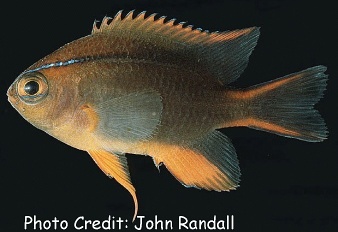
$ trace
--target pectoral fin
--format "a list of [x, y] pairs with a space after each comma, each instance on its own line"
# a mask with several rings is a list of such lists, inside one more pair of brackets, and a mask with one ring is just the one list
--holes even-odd
[[132, 196], [134, 201], [135, 209], [133, 220], [135, 220], [138, 210], [138, 203], [135, 189], [131, 182], [128, 167], [126, 156], [123, 154], [116, 155], [108, 152], [104, 150], [92, 150], [88, 152], [95, 162], [104, 173], [108, 176], [116, 179], [116, 181], [129, 191]]
[[97, 128], [97, 133], [111, 139], [115, 139], [121, 141], [130, 141], [128, 142], [143, 141], [149, 139], [153, 134], [160, 123], [162, 108], [161, 96], [156, 91], [147, 91], [145, 92], [137, 92], [131, 93], [110, 99], [100, 104], [95, 105], [94, 111], [95, 111], [100, 119]]

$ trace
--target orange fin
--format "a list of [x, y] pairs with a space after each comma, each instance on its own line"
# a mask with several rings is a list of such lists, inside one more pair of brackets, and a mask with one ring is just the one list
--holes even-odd
[[95, 162], [104, 173], [108, 176], [116, 179], [116, 181], [129, 191], [134, 201], [135, 209], [133, 218], [133, 222], [135, 220], [138, 210], [138, 203], [136, 195], [136, 191], [134, 187], [131, 182], [128, 167], [126, 156], [123, 154], [116, 155], [108, 152], [104, 150], [92, 150], [88, 152]]
[[214, 131], [198, 141], [182, 147], [180, 146], [159, 144], [153, 147], [152, 151], [157, 159], [153, 160], [158, 164], [162, 162], [175, 177], [178, 180], [187, 187], [191, 187], [202, 188], [207, 190], [224, 191], [228, 191], [234, 189], [238, 186], [240, 174], [239, 166], [235, 150], [230, 141], [227, 137], [218, 131]]
[[324, 140], [327, 136], [327, 129], [324, 120], [313, 106], [322, 98], [323, 92], [326, 88], [326, 84], [328, 77], [325, 73], [327, 67], [321, 66], [316, 66], [302, 71], [295, 73], [264, 83], [251, 87], [243, 91], [232, 91], [229, 96], [239, 101], [244, 101], [247, 106], [242, 117], [224, 125], [224, 127], [239, 126], [245, 126], [274, 133], [282, 136], [294, 138], [310, 142], [318, 142]]

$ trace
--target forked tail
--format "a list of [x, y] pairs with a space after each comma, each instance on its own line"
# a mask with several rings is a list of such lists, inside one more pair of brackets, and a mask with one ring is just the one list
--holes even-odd
[[225, 126], [244, 126], [273, 133], [284, 136], [311, 142], [317, 142], [322, 141], [327, 138], [327, 129], [324, 121], [314, 106], [323, 96], [323, 92], [326, 88], [326, 83], [329, 77], [324, 73], [327, 67], [321, 66], [316, 66], [311, 68], [276, 79], [268, 82], [253, 86], [243, 91], [234, 91], [231, 95], [238, 100], [243, 100], [244, 108], [243, 117], [235, 120]]

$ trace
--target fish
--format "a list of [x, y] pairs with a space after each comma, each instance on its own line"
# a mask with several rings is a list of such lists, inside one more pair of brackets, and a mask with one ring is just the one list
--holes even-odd
[[126, 154], [151, 156], [156, 167], [165, 166], [176, 179], [185, 186], [221, 192], [235, 190], [239, 185], [241, 174], [238, 157], [230, 139], [218, 129], [232, 127], [247, 127], [309, 142], [321, 142], [329, 136], [325, 122], [314, 106], [322, 97], [327, 84], [328, 77], [325, 66], [319, 65], [246, 88], [237, 88], [232, 85], [244, 71], [260, 35], [260, 28], [256, 27], [218, 32], [211, 32], [169, 19], [145, 12], [137, 14], [131, 11], [125, 15], [120, 11], [112, 18], [105, 16], [101, 23], [94, 21], [91, 34], [68, 43], [30, 66], [18, 76], [9, 88], [7, 94], [10, 104], [32, 125], [70, 146], [87, 152], [102, 171], [109, 177], [113, 178], [131, 194], [134, 202], [134, 220], [138, 212], [138, 204], [135, 188], [131, 181]]

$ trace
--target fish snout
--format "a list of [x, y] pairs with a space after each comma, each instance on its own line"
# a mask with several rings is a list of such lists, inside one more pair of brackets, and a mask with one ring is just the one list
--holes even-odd
[[7, 91], [8, 100], [12, 105], [16, 105], [18, 100], [16, 96], [15, 86], [12, 84]]

